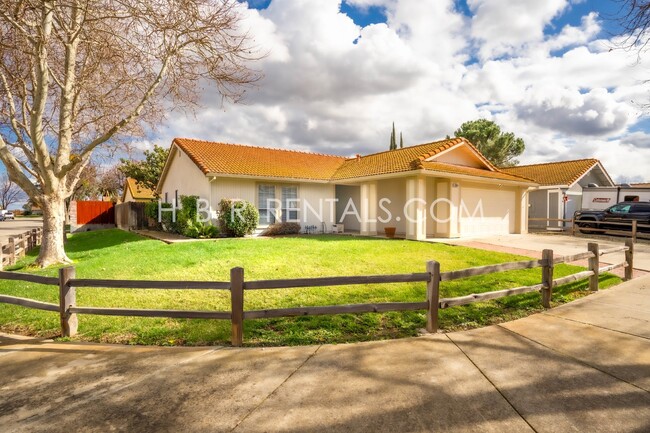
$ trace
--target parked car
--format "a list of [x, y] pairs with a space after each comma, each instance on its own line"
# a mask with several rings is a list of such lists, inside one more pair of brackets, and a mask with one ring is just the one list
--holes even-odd
[[[616, 230], [620, 231], [631, 230], [631, 221], [636, 220], [638, 224], [650, 225], [650, 202], [636, 202], [622, 202], [603, 210], [583, 210], [575, 212], [574, 217], [576, 224], [583, 232], [587, 233], [594, 232], [589, 228], [608, 230]], [[650, 231], [648, 227], [639, 227], [637, 231]], [[629, 225], [614, 224], [616, 223], [629, 223]]]
[[3, 216], [4, 216], [4, 220], [15, 220], [14, 213], [10, 211], [6, 211], [8, 212], [5, 212]]

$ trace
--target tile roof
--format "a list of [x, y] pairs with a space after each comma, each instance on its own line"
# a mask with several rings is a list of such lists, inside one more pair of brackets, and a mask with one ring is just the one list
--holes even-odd
[[244, 175], [328, 181], [345, 161], [345, 157], [279, 149], [211, 142], [182, 138], [176, 138], [173, 142], [180, 147], [205, 174], [212, 173], [218, 173], [234, 175]]
[[526, 177], [544, 186], [555, 185], [563, 185], [570, 186], [579, 179], [593, 167], [600, 162], [596, 159], [581, 159], [579, 160], [565, 161], [501, 168], [501, 171], [514, 175]]
[[[461, 143], [464, 143], [474, 148], [473, 145], [463, 138], [453, 138], [399, 149], [386, 151], [374, 154], [359, 157], [346, 160], [333, 177], [334, 180], [338, 180], [377, 175], [395, 173], [409, 171], [421, 168], [421, 162], [450, 148]], [[491, 169], [496, 170], [487, 160], [483, 158], [484, 161]]]
[[429, 170], [447, 173], [457, 174], [488, 178], [521, 182], [533, 182], [532, 180], [519, 176], [502, 172], [503, 171], [492, 171], [471, 167], [462, 166], [453, 164], [437, 162], [425, 162], [422, 163], [422, 167]]
[[631, 183], [630, 186], [634, 188], [650, 188], [650, 182], [645, 182], [647, 183]]
[[[492, 165], [470, 142], [463, 138], [454, 138], [353, 158], [304, 152], [211, 142], [176, 137], [174, 141], [205, 174], [219, 173], [237, 175], [332, 181], [427, 169], [453, 174], [531, 183], [530, 179], [513, 174], [504, 173]], [[460, 144], [464, 144], [474, 150], [488, 168], [482, 169], [444, 163], [426, 161], [427, 159]]]
[[139, 184], [135, 179], [131, 178], [126, 178], [126, 187], [130, 190], [132, 197], [136, 200], [146, 200], [155, 198], [153, 191], [146, 187]]

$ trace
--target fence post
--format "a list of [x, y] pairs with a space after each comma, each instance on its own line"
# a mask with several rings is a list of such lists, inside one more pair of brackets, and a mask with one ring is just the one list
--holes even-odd
[[625, 268], [624, 280], [627, 281], [633, 279], [633, 268], [634, 240], [628, 239], [625, 243], [626, 247], [629, 248], [625, 252], [625, 261], [627, 265]]
[[19, 249], [18, 257], [21, 258], [25, 256], [26, 242], [23, 234], [19, 234], [21, 235], [18, 235], [18, 240], [19, 238], [18, 244], [22, 245], [22, 248]]
[[15, 239], [11, 236], [8, 240], [8, 265], [12, 265], [15, 264], [16, 260], [15, 249]]
[[550, 303], [551, 301], [553, 285], [554, 263], [553, 264], [554, 258], [553, 250], [549, 249], [544, 249], [542, 253], [542, 258], [546, 263], [542, 268], [542, 282], [543, 286], [542, 291], [542, 304], [544, 308], [549, 308], [551, 307]]
[[632, 220], [632, 241], [635, 242], [637, 241], [637, 224], [638, 224], [637, 220]]
[[427, 332], [433, 333], [437, 332], [438, 328], [439, 300], [440, 268], [440, 263], [436, 261], [428, 261], [426, 267], [427, 273], [429, 273], [429, 280], [427, 284], [427, 298], [428, 304], [426, 328]]
[[240, 267], [231, 268], [231, 344], [236, 347], [242, 346], [243, 342], [243, 318], [244, 314], [243, 310], [244, 306], [244, 269]]
[[37, 238], [37, 232], [36, 228], [31, 230], [32, 248], [35, 248], [37, 245], [38, 247]]
[[588, 243], [588, 250], [594, 254], [594, 257], [589, 258], [588, 262], [589, 266], [589, 270], [593, 272], [593, 275], [589, 277], [589, 290], [594, 291], [598, 291], [599, 269], [599, 245], [596, 243]]
[[572, 224], [571, 231], [571, 235], [575, 237], [576, 233], [576, 222], [575, 218], [572, 218], [571, 223]]
[[76, 335], [78, 326], [78, 322], [77, 315], [68, 311], [70, 307], [76, 306], [76, 291], [74, 287], [69, 286], [69, 280], [74, 279], [75, 277], [75, 267], [67, 267], [59, 269], [59, 306], [61, 329], [62, 337], [70, 337]]

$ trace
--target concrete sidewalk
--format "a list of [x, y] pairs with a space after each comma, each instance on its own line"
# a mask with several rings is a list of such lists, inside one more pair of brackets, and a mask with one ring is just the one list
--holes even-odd
[[130, 431], [147, 432], [187, 431], [192, 432], [295, 432], [368, 431], [377, 432], [436, 431], [467, 432], [646, 432], [650, 430], [650, 275], [528, 318], [475, 330], [398, 340], [344, 345], [270, 348], [168, 348], [45, 342], [9, 336], [0, 337], [0, 430], [8, 432]]

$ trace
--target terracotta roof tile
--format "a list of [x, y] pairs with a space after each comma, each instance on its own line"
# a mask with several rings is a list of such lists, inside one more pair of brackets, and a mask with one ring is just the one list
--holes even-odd
[[570, 186], [575, 182], [600, 161], [596, 159], [581, 159], [577, 160], [547, 163], [501, 168], [503, 172], [532, 179], [534, 181], [544, 186], [553, 185], [565, 185]]
[[[216, 173], [269, 177], [331, 181], [426, 169], [449, 173], [531, 183], [526, 177], [501, 172], [479, 153], [470, 142], [463, 138], [455, 138], [352, 158], [288, 150], [210, 142], [183, 138], [178, 138], [173, 141], [184, 151], [205, 174]], [[488, 168], [482, 169], [435, 162], [429, 162], [425, 160], [462, 143], [474, 149]]]
[[319, 180], [330, 180], [336, 171], [345, 161], [344, 157], [338, 156], [279, 149], [211, 142], [181, 138], [177, 138], [173, 141], [184, 151], [205, 174], [214, 173], [300, 179]]
[[146, 187], [139, 184], [135, 179], [131, 178], [126, 178], [127, 187], [130, 191], [133, 198], [137, 200], [146, 200], [155, 198], [153, 191]]
[[368, 176], [401, 172], [415, 170], [423, 160], [450, 148], [464, 141], [458, 137], [453, 139], [445, 140], [398, 149], [386, 151], [361, 157], [348, 159], [337, 171], [333, 177], [334, 180], [338, 180]]
[[503, 171], [492, 171], [471, 167], [460, 166], [453, 164], [437, 162], [425, 162], [421, 163], [424, 169], [448, 173], [465, 175], [488, 178], [521, 182], [535, 182], [530, 179], [515, 175], [502, 172]]

